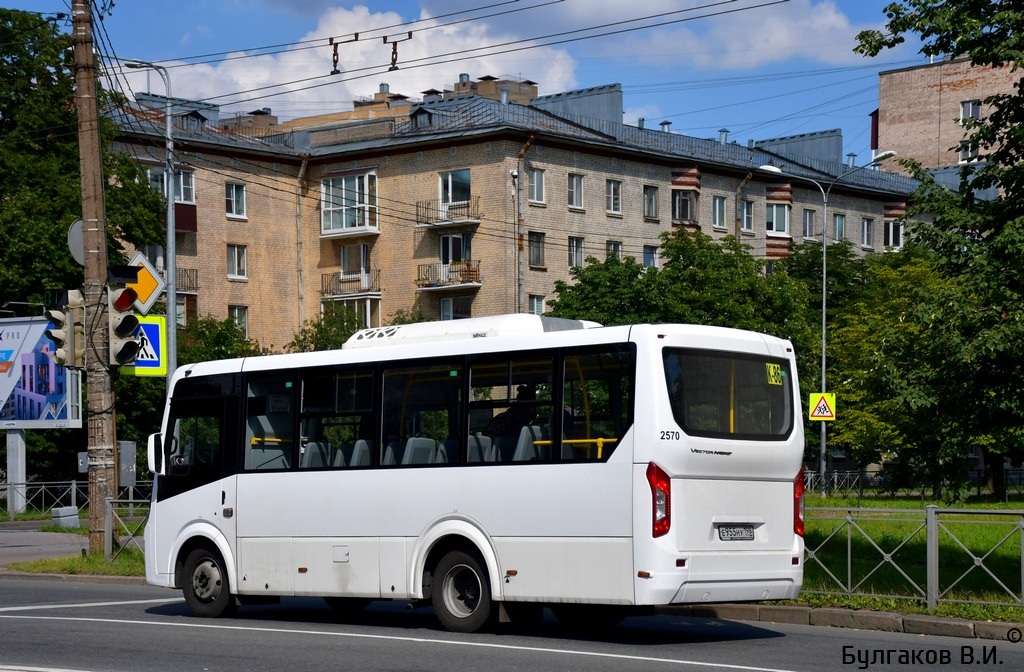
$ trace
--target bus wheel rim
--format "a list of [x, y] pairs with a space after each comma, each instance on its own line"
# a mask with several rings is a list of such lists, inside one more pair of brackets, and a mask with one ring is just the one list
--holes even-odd
[[460, 618], [466, 618], [472, 615], [477, 609], [480, 603], [481, 587], [481, 579], [473, 569], [465, 565], [456, 565], [446, 575], [442, 586], [445, 607], [453, 615]]
[[206, 559], [197, 565], [192, 575], [192, 590], [196, 598], [207, 603], [215, 601], [220, 593], [222, 582], [222, 577], [220, 569], [216, 562], [211, 559]]

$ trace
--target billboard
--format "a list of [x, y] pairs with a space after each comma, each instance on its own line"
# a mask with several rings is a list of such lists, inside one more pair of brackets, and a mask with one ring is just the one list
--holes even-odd
[[59, 428], [82, 428], [81, 373], [56, 364], [52, 356], [56, 346], [44, 333], [51, 325], [44, 317], [0, 319], [0, 429]]

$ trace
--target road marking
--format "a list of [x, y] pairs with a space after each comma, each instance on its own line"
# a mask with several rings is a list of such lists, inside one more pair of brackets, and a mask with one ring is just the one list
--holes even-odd
[[570, 656], [611, 659], [635, 662], [647, 662], [749, 672], [794, 672], [783, 669], [697, 661], [692, 660], [583, 651], [479, 642], [444, 640], [416, 637], [337, 632], [283, 628], [265, 628], [249, 626], [224, 625], [201, 623], [176, 623], [122, 619], [12, 615], [0, 615], [0, 619], [41, 620], [100, 623], [218, 630], [313, 635], [317, 636], [375, 640], [457, 646], [539, 653], [560, 654]]
[[[8, 607], [0, 607], [0, 612], [34, 611], [44, 609], [66, 609], [92, 607], [100, 607], [147, 604], [162, 604], [170, 602], [180, 602], [184, 599], [160, 599], [106, 602], [61, 604], [43, 605], [35, 605]], [[0, 667], [0, 672], [6, 668]]]
[[84, 672], [79, 670], [70, 670], [62, 668], [44, 668], [20, 666], [8, 666], [0, 665], [0, 672]]

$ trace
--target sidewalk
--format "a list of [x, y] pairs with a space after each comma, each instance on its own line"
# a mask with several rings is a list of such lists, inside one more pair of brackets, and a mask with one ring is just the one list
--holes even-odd
[[[864, 630], [1009, 641], [1017, 642], [1024, 629], [1024, 624], [965, 620], [922, 615], [837, 608], [815, 608], [798, 606], [746, 604], [696, 604], [659, 607], [657, 613], [676, 616], [757, 622], [839, 627]], [[19, 572], [6, 569], [11, 563], [75, 555], [88, 549], [88, 538], [77, 534], [66, 534], [38, 531], [45, 521], [25, 521], [21, 522], [0, 522], [0, 578], [27, 578], [90, 582], [145, 582], [141, 577], [64, 576]]]

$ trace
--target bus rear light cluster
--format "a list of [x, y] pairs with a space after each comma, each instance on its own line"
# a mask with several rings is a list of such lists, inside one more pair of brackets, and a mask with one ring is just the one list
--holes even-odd
[[653, 463], [649, 463], [646, 473], [652, 492], [652, 533], [655, 538], [663, 536], [669, 532], [671, 523], [671, 481], [669, 477], [663, 470]]
[[803, 537], [805, 528], [804, 517], [804, 477], [804, 471], [801, 469], [794, 480], [793, 494], [794, 498], [793, 507], [793, 528], [796, 535]]

